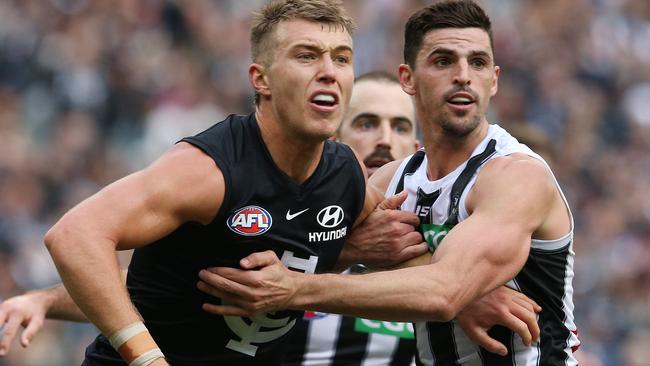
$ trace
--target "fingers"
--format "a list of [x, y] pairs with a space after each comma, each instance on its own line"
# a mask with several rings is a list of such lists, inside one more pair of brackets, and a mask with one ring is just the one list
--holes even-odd
[[220, 280], [216, 277], [212, 275], [215, 275], [227, 279], [231, 281], [246, 285], [252, 285], [255, 281], [251, 278], [254, 272], [247, 270], [243, 270], [235, 268], [223, 267], [211, 267], [204, 270], [208, 271], [208, 273], [203, 273], [199, 272], [199, 277], [203, 279], [210, 284], [215, 285], [211, 282]]
[[274, 251], [268, 250], [267, 251], [254, 253], [242, 259], [240, 262], [241, 267], [245, 269], [251, 269], [268, 266], [273, 264], [279, 260], [277, 256]]
[[510, 329], [521, 337], [523, 342], [526, 346], [530, 346], [532, 343], [532, 336], [531, 332], [529, 328], [530, 324], [520, 319], [519, 317], [512, 315], [504, 319], [503, 325]]
[[218, 315], [231, 316], [237, 316], [250, 317], [254, 315], [242, 308], [232, 305], [219, 305], [204, 303], [201, 308], [206, 312]]
[[539, 313], [543, 309], [535, 301], [524, 294], [518, 291], [512, 289], [506, 286], [502, 286], [494, 291], [496, 292], [502, 292], [505, 296], [510, 298], [516, 301], [521, 304], [523, 302], [530, 304], [533, 308], [535, 312]]
[[[518, 332], [524, 341], [527, 346], [530, 346], [530, 342], [537, 341], [540, 336], [540, 330], [539, 325], [537, 321], [537, 314], [531, 309], [527, 307], [521, 306], [516, 306], [511, 309], [512, 315], [516, 317], [519, 322], [525, 324], [526, 328], [525, 335], [530, 336], [530, 340], [527, 342], [523, 335]], [[529, 306], [532, 305], [529, 303], [525, 303]]]
[[403, 261], [418, 257], [428, 252], [428, 245], [425, 241], [415, 245], [411, 245], [403, 249], [400, 254], [400, 261]]
[[13, 317], [9, 316], [9, 318], [3, 329], [3, 335], [1, 340], [0, 338], [0, 356], [5, 356], [10, 349], [11, 343], [13, 339], [17, 333], [18, 329], [20, 326], [21, 320], [17, 317]]
[[507, 355], [507, 350], [506, 346], [502, 343], [491, 337], [489, 335], [485, 329], [476, 327], [477, 328], [472, 328], [472, 330], [466, 333], [471, 340], [477, 344], [484, 348], [488, 351], [503, 356]]
[[396, 195], [387, 198], [383, 201], [377, 206], [377, 209], [383, 210], [390, 209], [396, 209], [400, 207], [401, 205], [405, 200], [408, 195], [407, 191], [403, 191]]
[[413, 231], [415, 226], [416, 227], [420, 225], [420, 220], [416, 214], [412, 212], [404, 211], [393, 210], [391, 213], [390, 220], [394, 222], [398, 222], [403, 224], [407, 224], [409, 228], [409, 231]]
[[251, 289], [244, 284], [231, 280], [216, 273], [205, 270], [199, 271], [199, 276], [201, 280], [197, 285], [200, 290], [216, 297], [222, 297], [226, 294], [231, 294], [247, 298], [254, 298], [255, 295]]
[[22, 333], [21, 338], [21, 344], [23, 347], [27, 347], [33, 338], [38, 332], [42, 328], [44, 319], [35, 317], [30, 320], [25, 329]]
[[541, 312], [542, 309], [541, 306], [536, 303], [536, 302], [525, 295], [520, 293], [520, 296], [516, 298], [516, 301], [521, 304], [522, 302], [528, 304], [532, 307], [533, 311], [537, 313]]
[[[8, 318], [8, 312], [4, 310], [0, 311], [0, 330], [3, 327], [5, 322]], [[3, 333], [1, 332], [0, 332], [1, 335]], [[4, 304], [6, 304], [5, 302]]]

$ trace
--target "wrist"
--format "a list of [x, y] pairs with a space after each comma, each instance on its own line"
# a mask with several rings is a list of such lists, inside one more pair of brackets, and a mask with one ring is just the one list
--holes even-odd
[[361, 253], [350, 240], [346, 241], [337, 261], [336, 268], [342, 271], [353, 265], [361, 262], [362, 258]]
[[314, 308], [320, 301], [319, 296], [323, 291], [320, 290], [320, 285], [326, 278], [330, 274], [308, 274], [296, 273], [294, 281], [296, 291], [290, 299], [290, 304], [288, 304], [288, 308], [298, 310], [318, 310]]
[[158, 360], [164, 360], [164, 356], [162, 352], [147, 329], [141, 321], [137, 321], [123, 327], [108, 337], [109, 342], [113, 347], [127, 363], [130, 366], [146, 366], [155, 365], [157, 361], [160, 365], [165, 365]]
[[51, 310], [56, 302], [56, 293], [55, 288], [47, 288], [47, 289], [31, 291], [24, 294], [29, 298], [30, 303], [34, 304], [42, 308], [44, 313], [46, 317], [50, 315]]

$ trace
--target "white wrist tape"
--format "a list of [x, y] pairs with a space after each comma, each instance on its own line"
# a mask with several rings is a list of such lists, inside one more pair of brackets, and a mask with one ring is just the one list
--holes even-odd
[[134, 336], [140, 333], [148, 331], [142, 322], [137, 322], [126, 326], [112, 334], [108, 339], [113, 348], [117, 350], [127, 341]]
[[139, 356], [128, 365], [131, 366], [147, 366], [160, 358], [164, 358], [164, 354], [162, 352], [159, 348], [155, 348], [148, 351]]

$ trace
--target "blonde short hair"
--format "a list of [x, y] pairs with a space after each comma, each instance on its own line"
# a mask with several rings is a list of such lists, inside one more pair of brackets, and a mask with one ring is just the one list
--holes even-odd
[[267, 4], [254, 14], [250, 35], [251, 50], [253, 62], [260, 63], [266, 66], [271, 64], [273, 58], [270, 51], [274, 49], [275, 45], [271, 36], [278, 24], [283, 21], [293, 20], [297, 19], [323, 23], [346, 30], [351, 36], [355, 28], [354, 22], [345, 12], [341, 0], [274, 0]]

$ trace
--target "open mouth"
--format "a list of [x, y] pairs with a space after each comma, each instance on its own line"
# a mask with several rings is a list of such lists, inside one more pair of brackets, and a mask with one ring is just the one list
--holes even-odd
[[457, 96], [448, 100], [448, 104], [449, 103], [454, 105], [463, 106], [469, 105], [474, 103], [473, 99], [466, 97]]
[[338, 97], [335, 93], [322, 92], [318, 92], [313, 94], [310, 100], [310, 103], [315, 106], [317, 110], [329, 111], [333, 109], [337, 106], [338, 102]]

